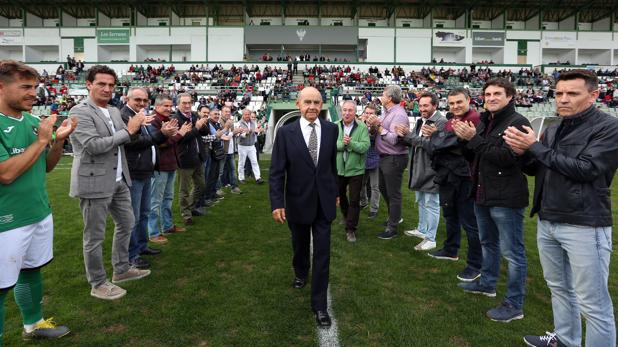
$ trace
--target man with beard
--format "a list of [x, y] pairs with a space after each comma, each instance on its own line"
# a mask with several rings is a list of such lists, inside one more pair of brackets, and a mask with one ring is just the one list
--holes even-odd
[[19, 62], [7, 60], [0, 62], [0, 144], [0, 205], [3, 209], [0, 213], [0, 346], [2, 342], [4, 317], [4, 301], [10, 289], [14, 288], [15, 299], [22, 315], [24, 330], [22, 335], [24, 339], [55, 339], [70, 333], [66, 326], [56, 326], [50, 319], [45, 320], [42, 313], [43, 291], [41, 268], [53, 260], [53, 221], [46, 188], [45, 173], [51, 171], [60, 159], [65, 139], [76, 128], [76, 119], [65, 120], [56, 132], [54, 141], [52, 131], [56, 118], [55, 114], [42, 121], [28, 113], [36, 101], [36, 86], [39, 75], [34, 69]]

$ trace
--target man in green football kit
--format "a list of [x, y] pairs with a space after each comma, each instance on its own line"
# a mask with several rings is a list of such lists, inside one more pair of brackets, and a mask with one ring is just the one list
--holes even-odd
[[14, 296], [23, 318], [24, 330], [22, 335], [24, 339], [42, 339], [59, 338], [69, 333], [69, 328], [62, 326], [57, 326], [50, 320], [43, 319], [42, 309], [43, 289], [40, 269], [53, 259], [53, 222], [46, 187], [45, 174], [53, 169], [61, 157], [64, 141], [75, 128], [76, 120], [65, 120], [58, 129], [52, 142], [53, 127], [57, 116], [52, 116], [42, 120], [28, 113], [36, 99], [36, 87], [38, 83], [38, 72], [32, 68], [17, 61], [0, 61], [0, 347], [2, 343], [4, 316], [4, 302], [10, 289], [14, 287]]

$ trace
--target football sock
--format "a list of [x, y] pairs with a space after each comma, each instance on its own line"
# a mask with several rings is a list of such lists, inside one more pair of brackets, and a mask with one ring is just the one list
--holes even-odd
[[41, 273], [39, 269], [35, 271], [21, 271], [16, 285], [14, 289], [14, 294], [16, 302], [22, 314], [23, 321], [25, 328], [27, 325], [31, 326], [43, 319], [42, 310], [43, 288]]

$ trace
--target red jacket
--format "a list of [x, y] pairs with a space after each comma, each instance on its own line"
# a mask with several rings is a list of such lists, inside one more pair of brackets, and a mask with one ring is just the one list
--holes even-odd
[[[177, 170], [178, 166], [177, 158], [176, 153], [177, 142], [182, 136], [177, 134], [176, 136], [168, 138], [166, 142], [163, 143], [158, 146], [158, 165], [159, 171], [170, 172]], [[160, 130], [164, 121], [168, 121], [172, 118], [163, 116], [155, 111], [153, 114], [154, 118], [151, 123], [152, 126], [159, 130]]]

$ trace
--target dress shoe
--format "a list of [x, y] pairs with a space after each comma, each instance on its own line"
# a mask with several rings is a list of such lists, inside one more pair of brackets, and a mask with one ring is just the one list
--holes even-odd
[[182, 233], [186, 231], [186, 229], [181, 227], [179, 227], [175, 225], [172, 226], [172, 227], [164, 231], [163, 233], [166, 234]]
[[184, 224], [188, 226], [193, 225], [194, 223], [192, 218], [190, 217], [188, 218], [184, 218]]
[[151, 266], [149, 262], [139, 257], [136, 258], [130, 261], [130, 264], [136, 268], [142, 270], [150, 268], [150, 266]]
[[206, 213], [205, 209], [203, 208], [196, 208], [191, 211], [192, 216], [204, 216]]
[[139, 254], [141, 255], [157, 255], [161, 253], [163, 251], [159, 249], [155, 249], [153, 248], [148, 247]]
[[260, 185], [264, 183], [264, 182], [261, 178], [256, 180], [256, 184]]
[[327, 311], [316, 311], [315, 314], [316, 323], [318, 327], [323, 328], [328, 328], [330, 327], [332, 323], [329, 315]]
[[302, 289], [306, 284], [306, 279], [295, 278], [293, 282], [293, 288], [298, 289]]

